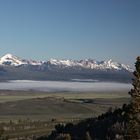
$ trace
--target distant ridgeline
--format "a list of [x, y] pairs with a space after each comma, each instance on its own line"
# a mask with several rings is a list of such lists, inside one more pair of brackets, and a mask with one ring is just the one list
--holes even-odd
[[52, 59], [48, 61], [43, 61], [25, 60], [10, 54], [8, 54], [0, 58], [0, 80], [51, 80], [59, 80], [70, 81], [73, 79], [91, 79], [97, 81], [106, 81], [127, 82], [131, 82], [133, 69], [132, 69], [127, 65], [122, 64], [115, 62], [111, 60], [107, 61], [96, 61], [92, 59], [78, 60], [60, 60]]

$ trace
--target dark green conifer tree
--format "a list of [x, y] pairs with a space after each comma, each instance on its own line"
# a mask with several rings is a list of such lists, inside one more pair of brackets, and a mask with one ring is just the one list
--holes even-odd
[[127, 130], [126, 139], [129, 140], [140, 140], [140, 56], [138, 57], [137, 58], [137, 62], [136, 60], [135, 66], [136, 70], [134, 71], [134, 75], [133, 84], [132, 82], [133, 88], [129, 93], [131, 96], [131, 102], [129, 106], [129, 108], [127, 112], [128, 119]]

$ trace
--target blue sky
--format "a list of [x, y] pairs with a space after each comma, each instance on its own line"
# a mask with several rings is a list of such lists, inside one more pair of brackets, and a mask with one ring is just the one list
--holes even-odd
[[66, 59], [78, 59], [91, 58], [99, 60], [104, 60], [112, 58], [113, 60], [133, 66], [135, 61], [136, 56], [140, 55], [140, 0], [0, 0], [0, 57], [6, 53], [11, 53], [19, 56], [23, 58], [33, 59], [38, 60], [46, 60], [51, 58]]

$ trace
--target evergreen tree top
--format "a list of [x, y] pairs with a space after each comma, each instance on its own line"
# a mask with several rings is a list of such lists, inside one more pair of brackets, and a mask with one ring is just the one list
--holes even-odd
[[140, 56], [138, 56], [137, 59], [137, 61], [140, 61]]
[[136, 63], [135, 64], [136, 70], [139, 74], [140, 72], [140, 56], [138, 56], [137, 59]]

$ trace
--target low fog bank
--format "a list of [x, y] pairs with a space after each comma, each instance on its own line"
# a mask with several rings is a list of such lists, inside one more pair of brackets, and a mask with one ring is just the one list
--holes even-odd
[[39, 81], [21, 80], [11, 80], [13, 81], [5, 82], [1, 82], [0, 85], [0, 90], [35, 90], [40, 91], [53, 92], [57, 92], [57, 91], [61, 92], [66, 91], [76, 91], [80, 92], [91, 91], [98, 91], [96, 92], [105, 91], [121, 91], [125, 90], [126, 91], [131, 89], [132, 85], [130, 84], [124, 83], [106, 82], [80, 82], [78, 81], [74, 82], [56, 81]]

